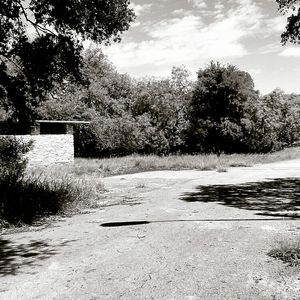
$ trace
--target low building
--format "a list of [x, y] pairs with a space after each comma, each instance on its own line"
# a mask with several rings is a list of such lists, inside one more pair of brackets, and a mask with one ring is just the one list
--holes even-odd
[[33, 149], [28, 154], [28, 162], [29, 166], [44, 166], [56, 164], [68, 164], [74, 162], [74, 142], [73, 129], [75, 125], [87, 125], [91, 122], [83, 121], [45, 120], [37, 120], [31, 130], [30, 134], [14, 134], [4, 126], [2, 126], [0, 131], [2, 135], [6, 135], [13, 136], [25, 142], [29, 141], [33, 141]]

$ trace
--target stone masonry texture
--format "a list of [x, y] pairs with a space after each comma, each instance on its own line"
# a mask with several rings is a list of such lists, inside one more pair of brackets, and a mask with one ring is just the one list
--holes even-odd
[[29, 166], [44, 166], [56, 164], [67, 163], [74, 163], [74, 138], [72, 134], [47, 134], [43, 135], [18, 135], [14, 136], [19, 139], [19, 138], [25, 142], [32, 140], [33, 142], [33, 149], [27, 154]]

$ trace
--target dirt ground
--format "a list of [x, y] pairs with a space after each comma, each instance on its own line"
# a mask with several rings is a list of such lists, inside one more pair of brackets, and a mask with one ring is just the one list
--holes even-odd
[[[260, 196], [262, 190], [249, 196], [237, 193], [234, 197], [241, 199], [238, 204], [222, 197], [201, 199], [200, 185], [238, 184], [248, 182], [263, 181], [274, 178], [300, 178], [300, 160], [295, 160], [246, 168], [233, 168], [223, 173], [212, 171], [161, 171], [111, 177], [103, 179], [107, 190], [105, 206], [90, 213], [61, 219], [49, 225], [14, 234], [5, 234], [0, 237], [0, 299], [190, 299], [279, 299], [300, 299], [300, 268], [288, 267], [266, 255], [278, 239], [299, 237], [300, 221], [296, 219], [292, 220], [284, 218], [289, 215], [286, 211], [279, 211], [276, 205], [267, 206]], [[280, 193], [275, 184], [273, 191]]]

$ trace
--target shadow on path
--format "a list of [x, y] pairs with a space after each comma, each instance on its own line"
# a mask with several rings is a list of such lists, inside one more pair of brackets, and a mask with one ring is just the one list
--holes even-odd
[[135, 221], [113, 222], [103, 223], [99, 226], [104, 227], [116, 227], [131, 226], [142, 225], [146, 225], [154, 223], [165, 223], [186, 222], [243, 222], [272, 221], [286, 221], [290, 220], [291, 221], [295, 220], [300, 219], [300, 215], [299, 217], [295, 217], [273, 218], [249, 218], [221, 219], [189, 219], [167, 220], [163, 220], [145, 221], [147, 220], [139, 221]]
[[21, 271], [22, 267], [30, 265], [31, 266], [37, 266], [38, 262], [49, 258], [49, 257], [58, 253], [55, 248], [64, 246], [73, 241], [66, 241], [54, 246], [49, 245], [46, 241], [36, 241], [32, 240], [27, 244], [18, 244], [14, 243], [9, 240], [0, 237], [0, 277], [8, 275], [16, 275]]
[[269, 181], [248, 183], [237, 185], [216, 185], [198, 186], [196, 192], [186, 193], [180, 199], [189, 202], [215, 202], [219, 204], [242, 209], [259, 211], [256, 215], [270, 216], [289, 217], [300, 218], [300, 178], [286, 178], [284, 179], [277, 179]]

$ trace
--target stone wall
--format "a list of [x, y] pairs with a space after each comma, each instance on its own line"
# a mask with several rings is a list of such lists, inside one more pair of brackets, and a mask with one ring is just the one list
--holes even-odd
[[74, 163], [74, 138], [72, 134], [46, 134], [44, 135], [18, 135], [14, 137], [19, 138], [26, 142], [32, 139], [33, 143], [33, 148], [28, 154], [28, 160], [29, 166], [43, 166], [55, 164], [66, 163]]

